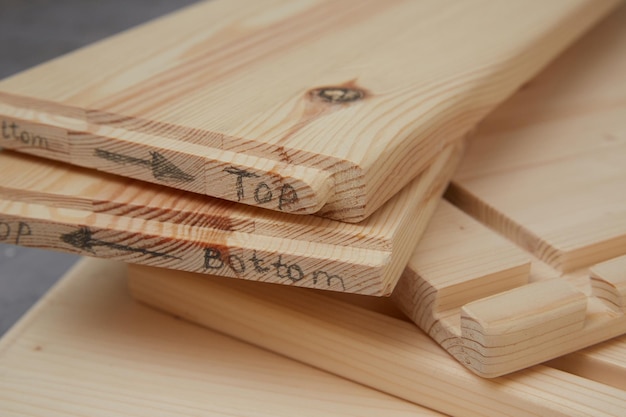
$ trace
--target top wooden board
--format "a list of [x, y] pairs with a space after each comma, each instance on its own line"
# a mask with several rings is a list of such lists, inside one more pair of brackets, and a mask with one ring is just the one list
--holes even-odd
[[428, 166], [445, 144], [458, 138], [616, 4], [613, 0], [555, 0], [548, 2], [519, 0], [419, 1], [277, 1], [262, 2], [216, 1], [201, 4], [75, 52], [0, 82], [1, 146], [182, 189], [280, 211], [304, 214], [318, 212], [326, 217], [353, 222], [364, 219]]

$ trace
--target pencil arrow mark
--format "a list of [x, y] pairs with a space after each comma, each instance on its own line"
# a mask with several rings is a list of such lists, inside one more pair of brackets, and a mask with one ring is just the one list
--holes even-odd
[[96, 253], [93, 247], [102, 246], [107, 247], [123, 251], [139, 253], [151, 256], [152, 257], [160, 257], [177, 259], [181, 260], [182, 258], [161, 252], [149, 250], [144, 248], [137, 248], [126, 245], [100, 240], [93, 237], [93, 233], [89, 228], [83, 227], [78, 230], [61, 235], [60, 239], [64, 242], [78, 249], [87, 251], [95, 255]]
[[115, 163], [124, 165], [129, 164], [144, 167], [151, 170], [154, 178], [166, 182], [189, 182], [195, 180], [194, 176], [183, 171], [161, 154], [155, 151], [150, 151], [151, 159], [142, 159], [129, 156], [96, 148], [94, 154], [96, 157], [110, 161]]

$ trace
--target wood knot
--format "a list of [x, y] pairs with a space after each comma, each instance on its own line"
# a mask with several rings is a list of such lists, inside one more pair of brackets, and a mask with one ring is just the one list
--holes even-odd
[[339, 104], [353, 102], [361, 99], [365, 97], [365, 92], [362, 90], [353, 88], [337, 87], [323, 87], [311, 91], [310, 94], [313, 98], [318, 98], [325, 102], [335, 104]]

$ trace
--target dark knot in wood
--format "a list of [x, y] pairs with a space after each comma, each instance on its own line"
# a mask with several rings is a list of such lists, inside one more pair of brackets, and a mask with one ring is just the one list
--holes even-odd
[[364, 91], [358, 89], [339, 87], [325, 87], [316, 89], [311, 92], [313, 96], [318, 98], [326, 102], [331, 103], [347, 103], [356, 101], [362, 99], [365, 95]]

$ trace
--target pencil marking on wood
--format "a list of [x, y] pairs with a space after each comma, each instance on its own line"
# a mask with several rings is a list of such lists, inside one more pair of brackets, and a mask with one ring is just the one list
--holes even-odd
[[72, 232], [60, 235], [60, 239], [64, 242], [76, 248], [95, 254], [94, 247], [101, 246], [119, 250], [144, 254], [153, 257], [162, 257], [182, 260], [182, 258], [165, 253], [151, 250], [144, 248], [138, 248], [127, 245], [104, 241], [93, 237], [93, 232], [88, 228], [84, 227]]
[[155, 179], [166, 182], [189, 182], [195, 180], [195, 176], [184, 172], [161, 154], [155, 151], [150, 151], [151, 159], [143, 159], [129, 156], [96, 148], [94, 154], [96, 157], [110, 161], [115, 163], [124, 165], [129, 164], [144, 167], [151, 170]]
[[314, 284], [317, 284], [318, 280], [320, 277], [324, 277], [326, 280], [327, 285], [330, 287], [333, 280], [338, 280], [340, 283], [343, 290], [345, 291], [345, 287], [343, 279], [340, 276], [336, 275], [330, 275], [324, 271], [315, 271], [313, 274], [313, 280]]
[[205, 270], [220, 270], [226, 267], [230, 268], [235, 274], [239, 275], [245, 273], [250, 266], [253, 271], [259, 274], [273, 273], [277, 278], [286, 279], [294, 283], [298, 282], [310, 276], [315, 286], [320, 282], [326, 282], [327, 287], [332, 287], [334, 281], [338, 281], [345, 292], [345, 287], [343, 278], [339, 275], [331, 274], [323, 270], [316, 270], [312, 274], [308, 274], [298, 263], [290, 263], [283, 260], [283, 255], [279, 254], [276, 260], [272, 263], [268, 260], [261, 258], [257, 252], [253, 250], [253, 255], [249, 259], [233, 254], [227, 254], [222, 250], [215, 247], [207, 247], [204, 251], [204, 256], [203, 265]]
[[[242, 169], [235, 168], [237, 167], [232, 167], [225, 168], [224, 171], [237, 176], [236, 182], [237, 196], [239, 202], [244, 198], [243, 177], [248, 178], [260, 177], [256, 174]], [[256, 197], [256, 191], [255, 194]]]
[[[225, 172], [236, 176], [235, 186], [237, 193], [237, 201], [242, 201], [245, 197], [244, 178], [259, 178], [259, 175], [250, 171], [231, 166], [224, 169]], [[289, 184], [283, 184], [280, 189], [280, 193], [278, 197], [277, 209], [282, 211], [287, 206], [297, 202], [299, 198], [295, 189]], [[268, 184], [264, 182], [259, 182], [254, 188], [254, 199], [257, 204], [265, 204], [274, 200], [274, 194]]]
[[18, 124], [13, 121], [10, 122], [3, 119], [1, 125], [1, 134], [3, 139], [19, 142], [26, 146], [38, 148], [49, 149], [49, 143], [47, 138], [22, 128]]
[[24, 236], [28, 236], [32, 235], [32, 231], [30, 225], [22, 221], [16, 222], [0, 221], [0, 242], [4, 242], [13, 243], [17, 245], [21, 244], [20, 243], [20, 239]]

